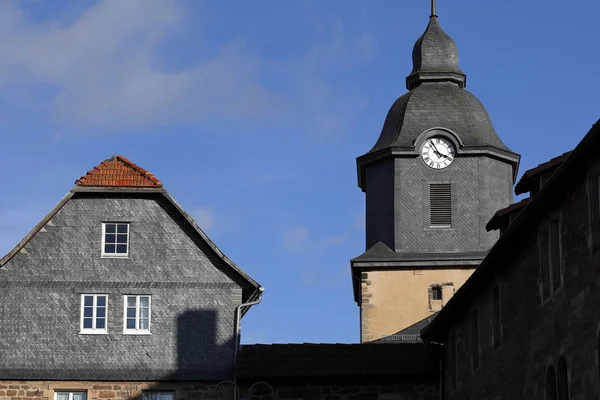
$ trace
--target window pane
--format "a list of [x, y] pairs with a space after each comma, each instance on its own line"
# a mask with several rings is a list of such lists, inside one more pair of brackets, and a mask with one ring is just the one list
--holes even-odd
[[86, 396], [86, 393], [73, 393], [73, 400], [85, 400]]
[[554, 367], [550, 366], [547, 372], [546, 383], [546, 399], [549, 400], [557, 400], [556, 391], [556, 377]]
[[128, 231], [128, 224], [118, 224], [117, 227], [117, 232], [120, 233], [127, 233]]
[[557, 368], [558, 394], [558, 400], [569, 400], [569, 395], [568, 380], [566, 360], [562, 356], [559, 360]]
[[140, 318], [140, 329], [148, 330], [149, 328], [149, 320], [147, 319], [142, 318], [141, 320]]
[[92, 306], [93, 304], [93, 296], [84, 296], [84, 306]]
[[116, 248], [114, 244], [106, 244], [105, 247], [105, 253], [110, 254], [115, 253], [115, 250]]
[[92, 318], [84, 318], [83, 323], [83, 328], [86, 329], [92, 329], [93, 325], [92, 324]]
[[117, 243], [126, 244], [127, 242], [127, 235], [125, 234], [118, 234], [117, 237]]
[[493, 327], [493, 334], [494, 348], [496, 349], [500, 346], [501, 342], [500, 314], [500, 305], [499, 292], [499, 288], [497, 285], [493, 290], [492, 295]]
[[93, 315], [93, 308], [91, 307], [84, 307], [84, 318], [91, 318]]
[[160, 399], [158, 400], [174, 400], [174, 393], [164, 392], [160, 394]]
[[134, 296], [128, 296], [127, 299], [127, 303], [128, 307], [135, 307], [136, 305], [136, 297]]
[[127, 323], [126, 325], [127, 329], [135, 329], [135, 320], [133, 319], [127, 319]]
[[100, 307], [104, 307], [106, 304], [106, 296], [98, 296], [97, 299], [97, 306]]
[[149, 297], [145, 296], [141, 296], [143, 297], [140, 297], [140, 306], [143, 307], [148, 307], [149, 303]]
[[149, 309], [147, 308], [140, 308], [140, 318], [149, 318]]
[[108, 233], [115, 233], [116, 227], [115, 229], [115, 224], [106, 224], [105, 227], [105, 232]]
[[61, 393], [56, 393], [56, 400], [69, 400], [69, 393], [64, 393], [65, 392]]
[[550, 292], [550, 273], [548, 239], [548, 228], [541, 231], [539, 238], [540, 265], [540, 269], [542, 285], [542, 298], [545, 299], [549, 296]]
[[96, 314], [98, 318], [104, 318], [106, 315], [105, 316], [106, 308], [104, 307], [98, 307], [97, 310]]
[[558, 217], [551, 222], [550, 229], [550, 242], [551, 260], [553, 284], [554, 291], [562, 285], [561, 263], [560, 256], [560, 250], [559, 221]]
[[117, 251], [115, 251], [119, 254], [126, 254], [127, 252], [127, 245], [126, 245], [121, 244], [117, 245]]
[[152, 392], [146, 392], [144, 393], [143, 394], [143, 400], [159, 400], [158, 397], [158, 393]]
[[114, 234], [106, 234], [105, 237], [105, 243], [115, 243], [116, 241], [116, 235]]
[[96, 329], [105, 329], [105, 319], [103, 318], [97, 318], [96, 321]]
[[134, 308], [127, 308], [127, 317], [130, 318], [135, 318], [136, 316], [136, 309]]

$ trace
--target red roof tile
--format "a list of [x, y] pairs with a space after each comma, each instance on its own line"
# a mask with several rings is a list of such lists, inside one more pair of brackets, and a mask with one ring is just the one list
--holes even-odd
[[157, 179], [154, 175], [123, 157], [115, 154], [111, 159], [105, 160], [75, 182], [78, 186], [115, 187], [134, 187], [157, 188], [162, 187], [162, 182]]

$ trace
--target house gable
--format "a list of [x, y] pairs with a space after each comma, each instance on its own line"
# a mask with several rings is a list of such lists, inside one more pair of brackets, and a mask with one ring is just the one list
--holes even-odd
[[[209, 239], [163, 188], [111, 187], [84, 187], [77, 185], [17, 246], [0, 261], [0, 303], [2, 307], [0, 376], [9, 379], [202, 380], [231, 379], [233, 373], [235, 308], [257, 292], [259, 285], [231, 262]], [[150, 330], [144, 336], [125, 333], [126, 296], [143, 296], [151, 298]], [[103, 222], [124, 222], [129, 224], [129, 249], [127, 257], [102, 257]], [[106, 334], [87, 334], [82, 330], [83, 300], [85, 295], [106, 295]]]

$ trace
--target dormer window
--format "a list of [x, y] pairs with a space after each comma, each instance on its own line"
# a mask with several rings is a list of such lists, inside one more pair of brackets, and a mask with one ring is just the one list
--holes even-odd
[[102, 257], [127, 257], [129, 253], [129, 223], [103, 223], [102, 228]]

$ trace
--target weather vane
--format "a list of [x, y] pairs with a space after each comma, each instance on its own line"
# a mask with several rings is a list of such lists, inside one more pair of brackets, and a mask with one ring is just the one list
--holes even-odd
[[436, 11], [436, 0], [431, 0], [431, 16], [437, 16]]

